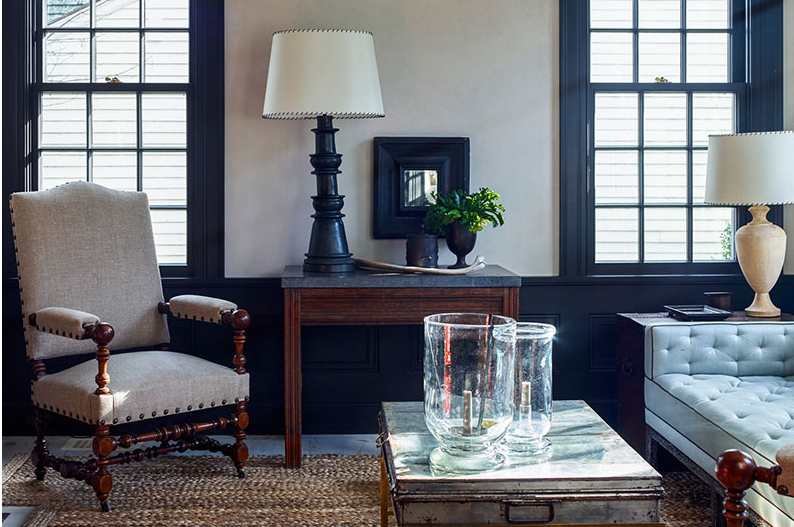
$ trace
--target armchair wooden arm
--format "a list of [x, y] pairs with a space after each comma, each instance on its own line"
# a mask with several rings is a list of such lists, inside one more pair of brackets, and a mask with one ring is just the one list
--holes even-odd
[[[107, 364], [110, 354], [108, 345], [114, 336], [114, 329], [110, 324], [102, 322], [95, 315], [65, 308], [45, 308], [29, 315], [28, 319], [29, 325], [39, 331], [77, 340], [82, 340], [90, 338], [97, 344], [96, 357], [98, 364], [98, 372], [95, 378], [97, 386], [95, 394], [99, 395], [112, 393], [108, 387], [110, 377], [107, 371]], [[37, 379], [45, 373], [43, 364], [34, 364], [34, 370]]]
[[[752, 456], [739, 450], [729, 450], [720, 455], [717, 461], [715, 472], [717, 478], [726, 489], [726, 496], [723, 503], [723, 514], [729, 527], [742, 527], [749, 515], [747, 502], [743, 499], [746, 492], [755, 482], [765, 483], [782, 495], [789, 495], [789, 489], [779, 481], [781, 475], [784, 471], [782, 457], [787, 449], [793, 450], [794, 444], [780, 450], [777, 460], [780, 464], [768, 468], [757, 466]], [[787, 477], [794, 467], [785, 467]]]
[[[213, 303], [218, 306], [229, 305], [234, 305], [234, 309], [218, 310], [218, 318], [191, 316], [191, 303], [183, 300], [190, 295], [184, 295], [180, 307], [181, 311], [177, 314], [172, 311], [170, 302], [160, 302], [157, 307], [160, 313], [180, 318], [197, 321], [214, 322], [231, 326], [234, 330], [235, 356], [233, 360], [236, 373], [241, 374], [247, 373], [244, 367], [246, 360], [244, 354], [244, 345], [246, 341], [245, 330], [249, 327], [251, 320], [249, 313], [245, 310], [236, 308], [236, 305], [207, 297], [194, 297], [202, 300], [202, 308], [209, 303]], [[200, 306], [196, 305], [196, 312]]]
[[[174, 297], [167, 303], [168, 307], [167, 313], [174, 317], [197, 321], [221, 324], [223, 324], [223, 315], [236, 311], [238, 307], [235, 303], [212, 297], [197, 295], [179, 295]], [[160, 313], [164, 312], [161, 308]]]

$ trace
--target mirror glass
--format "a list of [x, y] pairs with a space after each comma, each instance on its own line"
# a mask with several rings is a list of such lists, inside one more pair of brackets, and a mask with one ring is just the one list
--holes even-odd
[[403, 170], [402, 175], [402, 205], [405, 207], [424, 207], [436, 201], [431, 196], [431, 192], [438, 191], [438, 170], [432, 170], [420, 169], [418, 170]]

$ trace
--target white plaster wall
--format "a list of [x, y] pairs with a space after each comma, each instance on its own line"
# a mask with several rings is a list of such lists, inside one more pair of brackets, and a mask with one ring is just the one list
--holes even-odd
[[[368, 120], [337, 120], [337, 150], [343, 154], [339, 189], [346, 195], [345, 222], [350, 249], [357, 256], [401, 263], [404, 259], [404, 240], [373, 240], [372, 235], [372, 138], [376, 136], [467, 136], [471, 138], [471, 187], [488, 186], [502, 194], [506, 212], [506, 226], [496, 229], [487, 228], [480, 235], [474, 252], [523, 275], [555, 275], [558, 270], [558, 4], [557, 0], [226, 0], [226, 275], [233, 277], [279, 276], [284, 265], [301, 263], [308, 244], [312, 211], [310, 198], [315, 189], [308, 156], [313, 150], [312, 121], [273, 121], [261, 119], [272, 32], [292, 28], [331, 28], [371, 30], [374, 34], [386, 118]], [[442, 247], [442, 262], [452, 261], [452, 254]]]
[[[784, 106], [785, 110], [784, 127], [788, 130], [794, 130], [794, 0], [784, 0]], [[784, 274], [794, 274], [794, 205], [788, 205], [785, 210], [785, 229], [788, 235], [788, 241], [786, 262], [784, 270]], [[790, 176], [794, 178], [794, 167]]]

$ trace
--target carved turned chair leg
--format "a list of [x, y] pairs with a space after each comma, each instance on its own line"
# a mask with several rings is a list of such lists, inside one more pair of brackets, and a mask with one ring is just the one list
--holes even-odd
[[[251, 320], [249, 313], [242, 308], [222, 313], [222, 322], [232, 326], [234, 333], [233, 339], [235, 350], [233, 362], [237, 374], [241, 375], [246, 373], [245, 367], [246, 361], [244, 354], [244, 346], [246, 342], [245, 330], [249, 327]], [[235, 406], [235, 418], [233, 423], [235, 430], [235, 442], [227, 451], [237, 470], [238, 477], [244, 478], [246, 474], [243, 467], [249, 456], [248, 448], [244, 442], [246, 437], [245, 430], [249, 423], [249, 417], [246, 411], [246, 401], [238, 401]]]
[[244, 441], [246, 437], [245, 428], [249, 425], [249, 420], [246, 408], [246, 402], [242, 401], [235, 404], [235, 415], [236, 419], [234, 423], [235, 434], [234, 432], [235, 442], [229, 449], [229, 454], [237, 470], [238, 477], [242, 478], [246, 477], [244, 466], [249, 456], [248, 448]]
[[110, 426], [103, 425], [96, 428], [95, 436], [93, 442], [93, 451], [97, 458], [97, 471], [88, 482], [93, 488], [100, 502], [101, 511], [106, 512], [110, 511], [110, 506], [107, 500], [113, 486], [111, 474], [108, 471], [108, 458], [117, 447], [118, 444], [116, 439], [110, 436]]
[[37, 480], [41, 481], [45, 478], [46, 472], [45, 460], [49, 455], [47, 443], [44, 437], [45, 425], [44, 416], [40, 409], [36, 407], [35, 412], [35, 417], [36, 437], [34, 449], [31, 458], [35, 466], [34, 472]]

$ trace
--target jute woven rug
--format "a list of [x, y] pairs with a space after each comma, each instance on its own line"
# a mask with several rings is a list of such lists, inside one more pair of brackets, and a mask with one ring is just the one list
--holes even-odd
[[[37, 506], [25, 527], [74, 527], [103, 525], [118, 527], [199, 526], [272, 526], [282, 527], [377, 526], [379, 521], [379, 463], [377, 457], [370, 455], [348, 456], [328, 455], [304, 457], [303, 468], [299, 470], [284, 469], [282, 456], [251, 457], [246, 466], [248, 477], [242, 480], [236, 478], [228, 458], [205, 456], [172, 456], [113, 468], [114, 486], [110, 499], [113, 509], [110, 513], [100, 514], [93, 490], [84, 483], [65, 479], [50, 472], [43, 482], [36, 481], [27, 455], [18, 454], [2, 468], [2, 504], [9, 506]], [[709, 516], [709, 490], [690, 474], [672, 473], [664, 482], [668, 497], [662, 504], [662, 514], [669, 527], [700, 527], [707, 524]]]

